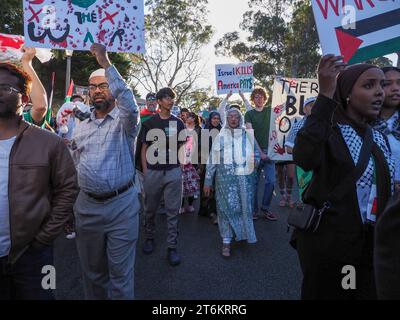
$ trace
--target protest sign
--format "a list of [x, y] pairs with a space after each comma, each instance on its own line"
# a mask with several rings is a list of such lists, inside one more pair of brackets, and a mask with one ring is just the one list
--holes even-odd
[[[16, 35], [4, 34], [0, 33], [0, 61], [7, 61], [13, 63], [17, 63], [21, 60], [23, 53], [21, 49], [25, 42], [23, 36]], [[51, 51], [47, 49], [36, 49], [36, 56], [43, 64], [51, 59], [52, 55]]]
[[233, 93], [244, 92], [251, 92], [254, 88], [253, 63], [247, 62], [239, 64], [220, 64], [215, 66], [216, 78], [217, 94], [226, 94], [232, 91]]
[[344, 62], [356, 63], [395, 52], [400, 51], [400, 0], [392, 0], [390, 1], [380, 0], [312, 0], [312, 6], [321, 44], [323, 54], [332, 54], [344, 56]]
[[107, 0], [66, 0], [62, 1], [46, 0], [24, 0], [24, 32], [27, 46], [58, 49], [81, 50], [89, 50], [92, 43], [100, 43], [106, 46], [109, 52], [127, 52], [144, 53], [144, 11], [143, 0], [121, 0], [117, 1]]
[[276, 77], [274, 82], [271, 112], [271, 117], [268, 148], [268, 157], [273, 160], [278, 161], [292, 161], [292, 156], [286, 152], [285, 143], [287, 137], [294, 123], [301, 119], [304, 115], [304, 102], [307, 98], [318, 95], [319, 85], [317, 79], [304, 79], [284, 78]]

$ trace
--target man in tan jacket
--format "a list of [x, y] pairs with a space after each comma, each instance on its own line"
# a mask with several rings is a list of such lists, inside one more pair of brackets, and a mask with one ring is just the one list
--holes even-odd
[[78, 190], [76, 172], [73, 161], [67, 148], [61, 139], [54, 134], [24, 121], [21, 116], [21, 109], [28, 100], [31, 84], [31, 79], [27, 74], [13, 65], [0, 62], [0, 299], [53, 299], [52, 291], [42, 287], [43, 267], [53, 265], [53, 252], [52, 243], [62, 230], [65, 223], [71, 214]]

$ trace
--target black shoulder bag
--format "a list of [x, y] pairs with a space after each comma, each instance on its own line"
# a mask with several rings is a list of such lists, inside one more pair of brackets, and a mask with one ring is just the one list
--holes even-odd
[[317, 208], [309, 204], [305, 204], [302, 211], [295, 210], [290, 213], [288, 217], [288, 225], [297, 229], [305, 231], [314, 232], [318, 229], [322, 217], [325, 211], [331, 207], [331, 204], [341, 200], [348, 191], [350, 187], [354, 185], [364, 172], [369, 162], [373, 143], [373, 135], [371, 127], [367, 125], [367, 127], [357, 164], [352, 173], [348, 176], [340, 183], [333, 190], [327, 197], [327, 199], [321, 208]]

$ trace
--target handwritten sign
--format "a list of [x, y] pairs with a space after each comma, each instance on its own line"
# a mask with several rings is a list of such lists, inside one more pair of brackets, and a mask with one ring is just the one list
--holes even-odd
[[145, 49], [144, 44], [144, 9], [143, 0], [45, 0], [24, 0], [24, 31], [27, 46], [59, 49], [82, 50], [89, 50], [92, 43], [100, 43], [106, 46], [109, 52], [128, 52], [143, 53]]
[[215, 66], [216, 76], [216, 80], [217, 94], [225, 94], [231, 92], [236, 93], [240, 91], [243, 92], [251, 92], [254, 88], [253, 64], [248, 62], [237, 64], [220, 64]]
[[323, 54], [334, 54], [344, 56], [344, 62], [356, 63], [395, 52], [400, 51], [400, 0], [312, 0], [312, 6], [322, 48]]
[[271, 117], [268, 150], [268, 157], [276, 161], [292, 161], [292, 155], [288, 154], [285, 147], [286, 138], [288, 135], [294, 123], [301, 119], [305, 114], [303, 109], [305, 100], [310, 97], [318, 95], [319, 89], [318, 79], [306, 79], [284, 78], [276, 77], [274, 82], [273, 91]]

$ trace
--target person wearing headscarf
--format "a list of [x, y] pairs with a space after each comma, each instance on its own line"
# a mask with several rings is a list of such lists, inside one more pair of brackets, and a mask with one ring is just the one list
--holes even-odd
[[[228, 102], [233, 93], [231, 90], [226, 96], [220, 103], [217, 111], [220, 115], [221, 119], [221, 122], [225, 123], [226, 119], [226, 111], [234, 107], [238, 108], [240, 111], [240, 106], [236, 104], [232, 104]], [[243, 93], [239, 89], [239, 94], [242, 100], [245, 107], [246, 111], [249, 111], [253, 109], [252, 105], [251, 104], [246, 98]]]
[[400, 300], [400, 240], [400, 214], [400, 194], [393, 197], [385, 210], [377, 222], [375, 234], [374, 263], [378, 300]]
[[223, 129], [221, 130], [214, 143], [208, 160], [205, 180], [204, 191], [206, 195], [210, 194], [212, 188], [215, 189], [215, 194], [217, 206], [219, 231], [223, 242], [222, 254], [225, 258], [231, 256], [231, 249], [230, 245], [234, 235], [237, 241], [245, 240], [249, 243], [254, 243], [257, 241], [252, 218], [253, 209], [255, 160], [256, 160], [254, 137], [244, 127], [244, 122], [243, 117], [239, 110], [235, 109], [231, 109], [227, 111], [227, 120]]
[[206, 121], [206, 123], [204, 127], [204, 129], [212, 130], [213, 129], [217, 129], [219, 132], [222, 128], [221, 121], [221, 117], [219, 113], [216, 111], [211, 111], [209, 114], [209, 116]]
[[[199, 215], [211, 218], [213, 223], [216, 224], [218, 223], [216, 212], [216, 206], [215, 197], [212, 191], [207, 197], [204, 193], [203, 190], [205, 179], [206, 168], [205, 161], [201, 161], [199, 166], [200, 182], [201, 194]], [[213, 136], [215, 139], [217, 133], [222, 129], [221, 120], [220, 114], [216, 111], [210, 112], [205, 124], [204, 128], [200, 133], [209, 134], [208, 143], [208, 149], [205, 145], [203, 150], [199, 151], [207, 154], [207, 158], [211, 150], [213, 142]]]
[[383, 133], [387, 136], [396, 165], [395, 173], [396, 195], [393, 199], [377, 222], [375, 237], [375, 246], [374, 259], [378, 299], [400, 299], [400, 216], [399, 214], [400, 210], [400, 141], [400, 69], [395, 67], [386, 67], [382, 69], [386, 76], [385, 87], [385, 101], [383, 105], [379, 119], [373, 123], [376, 129]]
[[[221, 115], [216, 111], [211, 111], [205, 125], [204, 129], [207, 130], [211, 130], [215, 129], [219, 131], [222, 129], [222, 122]], [[213, 141], [211, 135], [209, 138], [209, 144], [208, 146], [209, 150], [207, 151], [211, 151], [212, 143]]]
[[354, 65], [346, 68], [341, 57], [326, 55], [321, 59], [318, 69], [320, 91], [311, 114], [307, 119], [304, 126], [297, 135], [293, 151], [295, 164], [307, 171], [313, 170], [313, 178], [304, 196], [304, 202], [320, 209], [327, 207], [322, 216], [318, 229], [314, 232], [295, 229], [292, 238], [292, 244], [297, 250], [303, 275], [302, 292], [302, 299], [376, 299], [376, 290], [373, 265], [374, 233], [375, 222], [383, 211], [393, 191], [393, 177], [394, 165], [388, 143], [384, 136], [376, 130], [372, 130], [373, 142], [366, 169], [358, 180], [345, 186], [348, 190], [342, 197], [327, 199], [328, 195], [353, 172], [358, 161], [368, 122], [378, 118], [384, 99], [384, 72], [375, 66], [366, 64]]
[[372, 123], [375, 129], [381, 132], [387, 136], [395, 163], [395, 182], [396, 192], [400, 194], [400, 68], [392, 67], [385, 67], [381, 69], [385, 73], [386, 79], [384, 88], [385, 92], [385, 100], [378, 120]]

